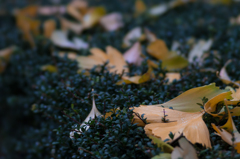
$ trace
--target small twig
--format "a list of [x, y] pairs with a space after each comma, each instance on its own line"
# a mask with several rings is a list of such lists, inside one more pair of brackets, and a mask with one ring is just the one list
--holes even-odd
[[138, 113], [132, 112], [141, 120], [143, 120], [141, 121], [145, 124], [147, 124], [140, 116]]

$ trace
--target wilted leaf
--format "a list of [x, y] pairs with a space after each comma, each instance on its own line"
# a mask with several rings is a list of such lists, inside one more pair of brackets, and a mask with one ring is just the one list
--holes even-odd
[[160, 149], [161, 147], [161, 151], [163, 152], [170, 153], [172, 152], [174, 148], [170, 145], [166, 143], [160, 139], [156, 137], [152, 136], [149, 136], [149, 138], [153, 140], [151, 141], [158, 146]]
[[38, 14], [46, 16], [49, 16], [59, 14], [64, 14], [66, 11], [66, 7], [64, 6], [39, 6], [38, 9]]
[[130, 47], [133, 43], [134, 42], [136, 41], [145, 39], [144, 35], [141, 28], [139, 27], [135, 27], [137, 28], [134, 28], [126, 34], [123, 40], [123, 45], [126, 47]]
[[[169, 134], [171, 132], [176, 135], [173, 137], [175, 138], [179, 136], [183, 133], [186, 138], [193, 143], [198, 143], [202, 144], [207, 147], [211, 147], [211, 145], [209, 137], [209, 133], [208, 129], [206, 125], [202, 119], [203, 112], [198, 112], [192, 113], [188, 112], [184, 112], [170, 109], [156, 106], [152, 105], [154, 106], [146, 106], [134, 107], [134, 112], [140, 114], [144, 114], [144, 118], [147, 118], [147, 122], [151, 124], [147, 124], [144, 129], [145, 129], [146, 134], [151, 135], [155, 135], [153, 136], [159, 137], [163, 140], [170, 139]], [[134, 118], [135, 119], [134, 123], [138, 123], [138, 125], [143, 125], [142, 121], [137, 117], [135, 115]], [[168, 122], [164, 122], [163, 117], [164, 119], [169, 121]], [[164, 115], [168, 115], [166, 116], [164, 117]]]
[[112, 13], [110, 14], [109, 14], [105, 16], [100, 19], [100, 24], [106, 29], [104, 30], [110, 31], [114, 31], [122, 27], [123, 27], [124, 24], [123, 21], [122, 15], [119, 13]]
[[223, 83], [228, 84], [232, 84], [238, 87], [240, 86], [240, 84], [237, 82], [232, 81], [229, 76], [227, 72], [226, 68], [232, 61], [233, 60], [228, 60], [220, 71], [219, 75], [217, 72], [217, 74], [219, 78], [220, 79], [221, 79]]
[[[240, 153], [240, 135], [235, 126], [234, 122], [233, 122], [231, 114], [227, 106], [226, 100], [225, 99], [225, 103], [228, 113], [228, 119], [225, 125], [218, 127], [214, 124], [212, 122], [213, 129], [217, 132], [219, 136], [221, 136], [222, 139], [230, 145], [234, 145], [234, 148], [238, 151], [236, 152]], [[234, 139], [234, 140], [231, 139], [235, 138]]]
[[29, 6], [28, 6], [24, 8], [20, 9], [16, 9], [14, 12], [15, 17], [17, 15], [22, 15], [30, 17], [35, 17], [37, 15], [39, 6], [35, 5], [31, 5]]
[[86, 15], [85, 14], [82, 21], [84, 28], [90, 28], [99, 22], [100, 20], [106, 13], [105, 9], [102, 7], [94, 7], [96, 8], [91, 8]]
[[209, 50], [210, 49], [212, 44], [213, 44], [213, 40], [211, 39], [207, 40], [209, 41], [201, 40], [200, 40], [194, 45], [189, 54], [188, 59], [189, 62], [192, 63], [194, 62], [194, 58], [196, 57], [198, 62], [201, 62], [201, 57], [203, 56], [204, 52]]
[[178, 141], [178, 142], [180, 146], [181, 147], [176, 146], [178, 147], [175, 147], [171, 155], [172, 159], [180, 159], [178, 158], [185, 159], [198, 159], [196, 151], [192, 145], [183, 137], [181, 137]]
[[55, 20], [48, 20], [46, 21], [45, 21], [43, 25], [44, 31], [44, 36], [48, 38], [50, 38], [52, 34], [56, 28], [56, 24]]
[[72, 22], [62, 17], [60, 19], [61, 24], [61, 28], [63, 31], [67, 31], [70, 30], [77, 34], [80, 34], [84, 29], [83, 25], [79, 23], [75, 22]]
[[44, 65], [42, 66], [41, 67], [42, 72], [43, 71], [47, 71], [52, 73], [57, 72], [57, 67], [52, 65]]
[[171, 159], [171, 154], [169, 153], [162, 153], [160, 154], [155, 156], [150, 159]]
[[144, 29], [144, 33], [146, 37], [147, 40], [151, 43], [157, 40], [157, 39], [156, 35], [152, 33], [149, 29], [145, 28]]
[[123, 83], [123, 82], [127, 84], [132, 84], [130, 83], [139, 84], [149, 81], [152, 77], [153, 79], [154, 74], [151, 72], [153, 71], [151, 67], [150, 67], [146, 73], [142, 75], [135, 76], [129, 77], [126, 76], [121, 78], [123, 79], [115, 84], [120, 85]]
[[83, 17], [83, 16], [82, 12], [86, 10], [87, 10], [87, 5], [88, 7], [87, 1], [81, 0], [74, 0], [67, 6], [67, 10], [68, 14], [69, 14], [73, 17], [79, 21], [82, 21]]
[[162, 61], [162, 68], [166, 68], [168, 71], [172, 71], [182, 69], [188, 66], [188, 61], [183, 57], [176, 54], [176, 55], [173, 56], [167, 59], [163, 60]]
[[138, 15], [144, 13], [146, 10], [146, 6], [142, 0], [136, 0], [135, 5], [135, 14]]
[[[92, 108], [89, 114], [84, 121], [84, 122], [83, 121], [80, 127], [85, 127], [85, 130], [88, 130], [89, 126], [85, 124], [86, 123], [90, 120], [95, 119], [97, 117], [102, 115], [98, 110], [95, 104], [95, 100], [93, 95], [93, 101]], [[71, 131], [70, 134], [70, 138], [73, 138], [74, 136], [74, 132], [78, 132], [76, 133], [80, 134], [82, 133], [81, 130], [79, 130], [75, 129], [75, 131]]]
[[143, 59], [141, 56], [142, 51], [141, 50], [141, 44], [138, 42], [137, 41], [134, 45], [123, 54], [124, 59], [129, 63], [132, 63], [139, 66], [142, 63]]
[[88, 43], [84, 42], [82, 39], [75, 37], [74, 36], [73, 41], [68, 40], [67, 37], [67, 31], [63, 31], [57, 30], [55, 31], [54, 31], [51, 37], [52, 42], [57, 46], [63, 48], [75, 49], [76, 50], [83, 49], [87, 49], [88, 47]]
[[8, 62], [11, 56], [15, 49], [15, 47], [13, 46], [6, 48], [2, 50], [0, 50], [0, 73], [2, 73], [5, 69]]

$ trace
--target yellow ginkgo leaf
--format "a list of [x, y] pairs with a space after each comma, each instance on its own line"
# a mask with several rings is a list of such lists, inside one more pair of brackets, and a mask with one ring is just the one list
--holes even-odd
[[123, 82], [126, 84], [132, 84], [132, 83], [136, 84], [140, 84], [148, 81], [155, 76], [154, 75], [152, 72], [153, 71], [151, 67], [150, 67], [146, 73], [142, 75], [140, 75], [129, 77], [126, 76], [121, 78], [123, 79], [115, 84], [119, 85], [123, 84]]
[[57, 72], [57, 67], [52, 65], [44, 65], [42, 66], [41, 67], [42, 72], [43, 71], [47, 71], [52, 73]]
[[138, 15], [144, 13], [146, 10], [146, 6], [142, 0], [136, 0], [135, 5], [135, 14]]
[[[93, 101], [92, 108], [89, 114], [86, 118], [82, 123], [80, 127], [85, 127], [85, 130], [88, 130], [89, 126], [85, 124], [87, 123], [85, 122], [89, 122], [88, 121], [96, 118], [97, 117], [102, 115], [98, 110], [96, 106], [94, 96], [93, 97]], [[79, 134], [83, 133], [80, 131], [82, 130], [79, 130], [75, 129], [75, 131], [71, 131], [70, 134], [70, 138], [73, 138], [74, 137], [74, 133], [77, 132]]]
[[128, 66], [127, 68], [127, 64], [122, 54], [116, 49], [110, 46], [107, 46], [106, 51], [109, 61], [109, 63], [110, 67], [111, 67], [109, 71], [114, 73], [115, 71], [118, 74], [122, 74], [124, 70], [124, 73], [128, 73], [129, 71]]
[[150, 159], [171, 159], [171, 154], [169, 153], [162, 153], [160, 154], [155, 156]]
[[106, 14], [106, 10], [102, 7], [94, 7], [96, 8], [91, 8], [86, 15], [85, 14], [82, 21], [84, 28], [90, 28], [99, 22], [102, 17]]
[[164, 60], [168, 58], [170, 57], [168, 56], [171, 56], [167, 47], [164, 41], [159, 39], [156, 40], [149, 45], [148, 44], [147, 51], [151, 56], [152, 56], [159, 60]]
[[44, 31], [44, 36], [48, 38], [50, 38], [52, 34], [56, 28], [56, 24], [55, 20], [50, 20], [52, 19], [45, 21], [43, 25]]
[[122, 14], [118, 13], [114, 12], [116, 13], [112, 13], [102, 17], [100, 20], [100, 24], [106, 29], [104, 30], [110, 31], [114, 31], [122, 27], [123, 27], [124, 23], [123, 22]]
[[2, 73], [5, 69], [8, 62], [11, 56], [15, 49], [15, 47], [13, 46], [6, 48], [2, 50], [0, 50], [0, 73]]
[[[169, 133], [171, 132], [176, 135], [173, 137], [176, 138], [182, 134], [190, 141], [193, 143], [199, 143], [207, 147], [211, 147], [211, 145], [209, 137], [209, 133], [208, 129], [206, 125], [202, 119], [203, 112], [194, 112], [196, 113], [185, 112], [169, 109], [156, 106], [139, 106], [141, 107], [136, 107], [134, 108], [134, 112], [140, 114], [145, 114], [144, 116], [150, 124], [147, 124], [144, 129], [145, 129], [146, 134], [151, 135], [155, 135], [153, 136], [159, 137], [163, 140], [169, 139], [170, 141]], [[138, 125], [144, 125], [140, 119], [135, 115], [134, 118], [134, 123], [138, 123]], [[167, 120], [169, 120], [167, 122], [163, 122]]]
[[188, 140], [183, 137], [181, 137], [178, 141], [178, 142], [180, 146], [181, 147], [175, 147], [171, 155], [171, 159], [180, 159], [178, 158], [185, 159], [198, 159], [196, 150], [194, 148], [189, 142]]
[[[236, 152], [240, 153], [240, 135], [235, 126], [234, 122], [233, 122], [231, 114], [227, 106], [227, 103], [225, 99], [225, 103], [228, 113], [228, 119], [226, 123], [222, 126], [221, 125], [219, 129], [215, 124], [212, 123], [213, 129], [217, 132], [219, 136], [221, 136], [222, 139], [230, 145], [234, 145], [234, 148], [238, 151]], [[232, 140], [234, 137], [234, 141]]]
[[215, 83], [212, 83], [212, 84], [204, 86], [193, 88], [181, 94], [175, 98], [165, 103], [156, 105], [154, 106], [159, 106], [159, 107], [163, 106], [167, 108], [171, 107], [175, 110], [183, 111], [188, 112], [197, 112], [202, 110], [202, 108], [196, 103], [202, 103], [203, 96], [209, 99], [210, 100], [216, 96], [223, 93], [230, 93], [227, 95], [231, 95], [231, 92], [228, 90], [222, 89], [224, 90], [222, 90], [215, 86]]
[[167, 59], [163, 60], [162, 61], [162, 68], [164, 68], [168, 70], [168, 71], [172, 71], [182, 69], [187, 66], [188, 66], [188, 62], [184, 57], [180, 56], [175, 53], [173, 53], [171, 57]]
[[163, 152], [170, 153], [172, 152], [174, 148], [170, 145], [166, 143], [159, 138], [153, 136], [149, 136], [150, 139], [152, 139], [152, 142], [158, 146], [160, 149], [161, 147], [161, 151]]
[[142, 51], [141, 50], [141, 44], [138, 42], [136, 42], [132, 47], [123, 54], [124, 59], [129, 63], [132, 63], [136, 65], [141, 65], [142, 61], [143, 61], [143, 58], [141, 56]]
[[217, 73], [218, 77], [222, 80], [223, 83], [228, 84], [232, 84], [237, 87], [239, 87], [240, 85], [238, 82], [235, 82], [231, 80], [227, 72], [226, 68], [232, 61], [233, 60], [228, 60], [225, 64], [220, 71], [220, 73]]

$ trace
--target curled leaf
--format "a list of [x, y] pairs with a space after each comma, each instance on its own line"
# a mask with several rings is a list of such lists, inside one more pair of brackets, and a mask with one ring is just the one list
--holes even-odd
[[143, 36], [142, 29], [139, 27], [135, 27], [137, 28], [134, 28], [126, 34], [123, 40], [123, 43], [125, 47], [130, 47], [133, 43], [134, 42], [136, 41], [145, 39], [144, 34]]
[[218, 127], [214, 124], [212, 122], [213, 129], [217, 132], [219, 136], [221, 136], [222, 139], [230, 145], [234, 145], [234, 148], [238, 151], [236, 152], [240, 153], [240, 135], [235, 126], [234, 122], [233, 122], [231, 114], [228, 107], [227, 106], [226, 100], [225, 99], [225, 103], [228, 113], [228, 119], [226, 123], [225, 124], [225, 125]]
[[206, 50], [207, 51], [208, 51], [213, 43], [213, 41], [214, 40], [210, 39], [206, 41], [205, 40], [201, 40], [196, 43], [193, 47], [189, 54], [188, 59], [189, 62], [192, 63], [194, 62], [194, 58], [196, 57], [199, 63], [201, 59], [201, 58]]
[[122, 27], [123, 27], [124, 24], [123, 21], [122, 15], [119, 13], [112, 13], [110, 14], [109, 14], [105, 16], [100, 19], [100, 24], [106, 29], [104, 30], [110, 31], [114, 31]]
[[238, 82], [235, 82], [231, 80], [227, 72], [226, 68], [232, 61], [233, 60], [228, 60], [220, 71], [220, 73], [217, 73], [217, 74], [219, 78], [220, 79], [221, 79], [223, 83], [228, 84], [232, 84], [237, 87], [239, 87], [240, 85]]
[[175, 147], [171, 155], [171, 158], [174, 159], [180, 159], [178, 158], [187, 159], [198, 159], [196, 151], [193, 146], [189, 143], [189, 141], [183, 137], [181, 137], [178, 141], [178, 142], [180, 146], [181, 147], [176, 146], [178, 147]]
[[142, 61], [143, 61], [143, 58], [141, 56], [142, 51], [141, 50], [141, 44], [138, 42], [136, 42], [132, 47], [123, 54], [124, 59], [129, 63], [132, 63], [136, 65], [141, 65]]
[[[90, 120], [95, 119], [97, 117], [102, 115], [98, 110], [95, 104], [95, 100], [93, 96], [93, 101], [92, 108], [89, 114], [84, 121], [84, 123], [83, 121], [80, 127], [85, 127], [85, 130], [88, 130], [89, 126], [85, 124]], [[74, 137], [74, 133], [77, 132], [79, 134], [83, 133], [80, 131], [82, 130], [79, 130], [75, 129], [75, 131], [71, 131], [70, 134], [70, 138], [73, 138]]]
[[87, 49], [88, 47], [88, 43], [84, 42], [82, 39], [75, 37], [74, 36], [73, 41], [68, 40], [67, 37], [67, 33], [68, 32], [64, 31], [57, 30], [52, 33], [51, 38], [52, 42], [57, 46], [63, 48], [75, 49], [76, 50], [83, 49]]

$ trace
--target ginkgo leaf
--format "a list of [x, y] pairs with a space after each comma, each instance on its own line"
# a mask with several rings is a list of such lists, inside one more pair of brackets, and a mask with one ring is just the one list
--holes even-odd
[[51, 38], [52, 42], [57, 46], [64, 48], [74, 49], [76, 50], [83, 49], [87, 49], [88, 47], [88, 43], [84, 42], [82, 39], [75, 37], [74, 36], [73, 41], [68, 40], [67, 37], [67, 33], [69, 32], [65, 31], [56, 30], [52, 33]]
[[100, 24], [106, 29], [104, 30], [110, 31], [114, 31], [124, 26], [123, 19], [121, 13], [113, 13], [103, 16], [100, 20]]
[[171, 107], [176, 110], [188, 112], [197, 112], [202, 110], [202, 108], [196, 103], [202, 103], [203, 96], [204, 97], [211, 99], [220, 94], [228, 92], [230, 96], [231, 92], [229, 90], [225, 90], [225, 89], [222, 90], [215, 86], [215, 83], [212, 83], [212, 84], [204, 86], [193, 88], [181, 94], [175, 98], [165, 103], [156, 105], [154, 106], [159, 106], [159, 107], [163, 106], [167, 108]]
[[[90, 120], [95, 119], [97, 117], [102, 115], [98, 110], [96, 106], [94, 97], [93, 95], [93, 99], [92, 108], [89, 114], [84, 121], [84, 123], [83, 121], [80, 127], [84, 127], [86, 131], [87, 129], [88, 131], [89, 126], [85, 124]], [[83, 133], [80, 131], [82, 130], [79, 130], [75, 129], [75, 131], [71, 131], [70, 134], [70, 138], [73, 138], [74, 137], [74, 133], [77, 132], [79, 134]]]
[[162, 153], [160, 154], [155, 156], [150, 159], [171, 159], [171, 154], [169, 153]]
[[233, 60], [228, 60], [225, 64], [220, 71], [219, 75], [217, 72], [217, 74], [219, 78], [220, 79], [221, 79], [223, 83], [228, 84], [233, 84], [238, 87], [240, 86], [240, 84], [231, 80], [227, 72], [226, 68], [232, 61]]
[[162, 68], [164, 68], [168, 70], [168, 71], [172, 71], [182, 69], [188, 66], [188, 62], [184, 57], [180, 56], [175, 53], [171, 55], [173, 56], [167, 59], [163, 60], [162, 61]]
[[55, 20], [50, 20], [52, 19], [45, 21], [43, 25], [44, 31], [43, 35], [48, 38], [50, 38], [52, 34], [56, 28], [56, 24]]
[[[163, 140], [169, 139], [170, 141], [169, 133], [171, 132], [176, 135], [173, 137], [175, 138], [179, 136], [183, 133], [183, 134], [187, 139], [193, 143], [198, 143], [202, 144], [207, 147], [211, 147], [211, 145], [209, 137], [209, 133], [208, 129], [206, 125], [202, 119], [203, 112], [193, 112], [195, 113], [188, 112], [184, 112], [156, 106], [142, 106], [138, 107], [134, 107], [134, 112], [140, 114], [140, 115], [144, 114], [144, 118], [147, 118], [147, 122], [151, 124], [147, 124], [144, 129], [145, 129], [146, 134], [151, 135], [155, 135], [153, 136], [159, 137]], [[134, 123], [138, 123], [139, 126], [144, 125], [140, 119], [136, 116], [134, 116]], [[168, 122], [164, 122], [163, 118], [167, 118], [164, 120], [168, 120]]]
[[[112, 72], [117, 72], [115, 73], [120, 74], [124, 71], [126, 73], [130, 72], [129, 71], [128, 66], [127, 68], [127, 64], [122, 54], [116, 49], [110, 46], [107, 46], [106, 51], [109, 61], [109, 63], [110, 67], [111, 67], [109, 71]], [[112, 67], [113, 65], [113, 69]]]
[[169, 6], [168, 3], [162, 3], [164, 4], [160, 4], [151, 8], [150, 10], [149, 8], [148, 14], [152, 16], [159, 16], [163, 14], [169, 10]]
[[128, 32], [125, 36], [123, 40], [123, 45], [126, 47], [130, 47], [133, 43], [134, 42], [140, 40], [140, 41], [144, 39], [145, 39], [144, 35], [141, 28], [139, 27], [135, 27], [137, 28], [134, 28]]
[[151, 43], [157, 40], [157, 39], [156, 35], [152, 33], [149, 29], [145, 28], [144, 29], [144, 33], [146, 37], [147, 40]]
[[44, 65], [42, 66], [41, 67], [42, 72], [43, 71], [47, 71], [52, 73], [57, 72], [57, 67], [53, 65]]
[[171, 56], [167, 47], [164, 41], [159, 39], [156, 40], [148, 45], [147, 50], [148, 53], [152, 56], [159, 60], [164, 60], [168, 58], [170, 57], [168, 56]]
[[174, 80], [178, 80], [181, 79], [181, 74], [179, 73], [166, 73], [166, 79], [168, 79], [168, 84], [172, 83]]
[[136, 0], [135, 5], [135, 14], [138, 15], [144, 13], [146, 11], [146, 7], [145, 3], [141, 0]]
[[91, 52], [93, 56], [89, 56], [92, 58], [97, 60], [101, 60], [104, 64], [108, 59], [109, 61], [109, 58], [107, 54], [102, 50], [98, 48], [94, 48], [90, 49], [90, 51]]
[[[234, 145], [234, 148], [238, 151], [236, 152], [240, 153], [240, 135], [235, 126], [234, 122], [233, 122], [231, 114], [228, 107], [227, 106], [226, 100], [225, 99], [225, 103], [228, 113], [228, 119], [226, 123], [222, 126], [220, 126], [220, 128], [216, 126], [216, 125], [212, 123], [213, 129], [217, 132], [219, 136], [221, 136], [222, 139], [230, 145]], [[232, 140], [234, 137], [234, 141]]]
[[83, 15], [82, 13], [81, 15], [81, 10], [86, 10], [88, 5], [87, 1], [79, 0], [74, 0], [67, 6], [67, 10], [68, 14], [69, 14], [73, 17], [79, 21], [82, 21]]
[[80, 68], [85, 69], [92, 69], [94, 66], [99, 65], [103, 65], [104, 63], [105, 62], [101, 61], [101, 59], [96, 60], [96, 59], [85, 56], [77, 56], [76, 59], [78, 63]]
[[135, 76], [129, 77], [123, 77], [121, 78], [123, 79], [115, 84], [119, 85], [123, 84], [124, 81], [125, 84], [129, 84], [133, 83], [136, 84], [140, 84], [148, 81], [155, 76], [154, 75], [152, 72], [153, 71], [151, 67], [150, 67], [146, 73], [142, 75]]
[[161, 151], [163, 152], [170, 153], [172, 152], [174, 148], [170, 145], [166, 143], [159, 138], [153, 136], [149, 136], [150, 139], [152, 139], [152, 142], [158, 146], [160, 149], [161, 147]]
[[141, 44], [138, 42], [137, 41], [134, 45], [123, 54], [124, 59], [129, 63], [132, 63], [139, 66], [142, 63], [143, 59], [141, 56], [142, 51], [141, 50]]
[[37, 16], [39, 6], [35, 5], [31, 5], [29, 6], [28, 6], [24, 8], [20, 9], [16, 9], [14, 12], [14, 15], [22, 15], [26, 16], [33, 17]]
[[77, 34], [80, 34], [84, 29], [83, 25], [79, 23], [70, 21], [62, 17], [60, 17], [61, 27], [62, 30], [65, 31], [66, 31], [70, 30]]
[[178, 141], [178, 142], [180, 146], [181, 147], [175, 147], [171, 155], [171, 158], [174, 159], [180, 159], [178, 158], [185, 159], [198, 159], [196, 150], [194, 148], [189, 142], [188, 140], [183, 137], [181, 137]]
[[13, 46], [6, 48], [2, 50], [0, 50], [0, 73], [2, 73], [5, 69], [8, 62], [11, 56], [15, 49], [15, 47]]
[[105, 9], [102, 7], [94, 7], [96, 8], [91, 8], [86, 15], [85, 14], [82, 21], [84, 28], [90, 28], [99, 22], [100, 20], [106, 13]]
[[206, 41], [204, 40], [200, 40], [194, 45], [189, 54], [188, 59], [189, 62], [192, 63], [194, 62], [194, 58], [198, 58], [197, 59], [199, 63], [202, 56], [203, 56], [204, 52], [209, 50], [210, 49], [212, 44], [213, 44], [213, 40], [211, 39], [210, 39]]

